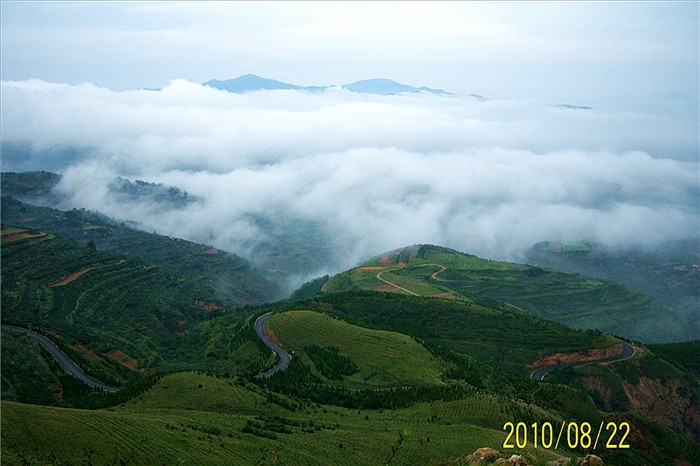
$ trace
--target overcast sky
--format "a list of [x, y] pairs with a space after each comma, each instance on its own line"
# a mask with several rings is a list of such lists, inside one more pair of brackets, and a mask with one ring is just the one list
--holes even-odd
[[[326, 245], [330, 256], [309, 273], [336, 272], [382, 252], [415, 243], [433, 243], [488, 257], [511, 260], [521, 250], [541, 240], [593, 240], [612, 245], [649, 245], [699, 234], [700, 226], [698, 2], [660, 3], [335, 2], [283, 3], [2, 2], [2, 130], [3, 148], [3, 170], [52, 169], [65, 175], [59, 188], [66, 196], [65, 208], [87, 207], [119, 219], [141, 222], [144, 229], [203, 242], [255, 258], [254, 248], [262, 241], [287, 241], [296, 230], [314, 237], [310, 244]], [[335, 87], [324, 92], [264, 91], [239, 95], [200, 85], [207, 80], [233, 78], [249, 72], [301, 85], [343, 84], [379, 76], [411, 85], [446, 89], [457, 95], [446, 97], [424, 93], [390, 96], [361, 94]], [[201, 199], [185, 209], [168, 210], [159, 204], [115, 198], [108, 185], [118, 176], [177, 186]], [[551, 105], [564, 103], [593, 108], [575, 109]], [[29, 152], [10, 153], [11, 147], [30, 147]]]
[[476, 93], [495, 98], [536, 98], [583, 103], [609, 97], [681, 93], [698, 97], [698, 2], [605, 2], [583, 3], [559, 2], [407, 2], [227, 2], [223, 3], [183, 2], [2, 2], [2, 80], [21, 80], [35, 78], [53, 82], [77, 83], [88, 82], [115, 90], [162, 87], [177, 77], [200, 83], [212, 79], [227, 79], [250, 73], [303, 85], [345, 84], [361, 79], [384, 77], [412, 85], [442, 88], [457, 93]]

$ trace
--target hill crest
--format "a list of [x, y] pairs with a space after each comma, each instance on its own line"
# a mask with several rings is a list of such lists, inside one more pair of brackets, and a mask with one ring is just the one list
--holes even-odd
[[342, 85], [302, 86], [260, 76], [253, 74], [246, 74], [233, 79], [221, 80], [211, 79], [202, 85], [239, 94], [262, 90], [301, 90], [311, 92], [320, 92], [335, 87], [339, 87], [353, 92], [380, 95], [392, 95], [423, 92], [438, 95], [446, 96], [452, 94], [441, 89], [434, 89], [426, 86], [416, 87], [400, 83], [390, 79], [382, 78], [377, 78], [357, 81], [352, 83]]
[[422, 244], [393, 250], [370, 259], [359, 266], [333, 276], [322, 285], [321, 292], [329, 293], [362, 289], [367, 290], [395, 292], [415, 296], [455, 299], [522, 312], [582, 329], [593, 329], [646, 342], [680, 341], [684, 339], [687, 329], [666, 312], [663, 304], [646, 294], [632, 290], [614, 282], [591, 278], [567, 271], [520, 264], [488, 260], [440, 246]]

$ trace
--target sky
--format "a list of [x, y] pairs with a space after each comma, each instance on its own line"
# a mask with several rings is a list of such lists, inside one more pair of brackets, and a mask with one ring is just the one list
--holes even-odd
[[[261, 243], [280, 242], [296, 249], [303, 240], [326, 251], [324, 261], [301, 271], [295, 281], [342, 270], [377, 254], [411, 244], [434, 243], [490, 258], [516, 260], [524, 249], [542, 240], [591, 240], [614, 246], [649, 246], [698, 234], [700, 227], [700, 190], [698, 90], [698, 3], [361, 2], [93, 3], [2, 2], [2, 105], [3, 170], [50, 169], [62, 173], [63, 208], [83, 207], [140, 223], [143, 229], [202, 242], [255, 259]], [[375, 77], [451, 91], [452, 97], [423, 93], [382, 96], [356, 93], [337, 87], [322, 92], [268, 91], [235, 94], [200, 85], [207, 80], [233, 78], [248, 72], [300, 85], [342, 84]], [[117, 176], [180, 187], [200, 199], [185, 208], [172, 209], [147, 201], [123, 200], [108, 187]], [[563, 103], [591, 108], [578, 109], [556, 106]], [[10, 148], [29, 147], [17, 155]]]
[[345, 84], [362, 79], [382, 77], [417, 86], [423, 85], [466, 94], [475, 93], [495, 98], [537, 98], [577, 102], [621, 96], [642, 96], [677, 93], [698, 97], [698, 2], [250, 2], [2, 2], [2, 80], [38, 79], [75, 84], [85, 82], [115, 90], [161, 87], [179, 77], [195, 82], [231, 78], [250, 73], [303, 85]]

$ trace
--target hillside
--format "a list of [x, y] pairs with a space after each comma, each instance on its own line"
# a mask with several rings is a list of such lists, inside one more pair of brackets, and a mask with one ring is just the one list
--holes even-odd
[[663, 342], [681, 340], [688, 330], [682, 323], [675, 320], [662, 305], [650, 296], [631, 290], [613, 282], [585, 277], [572, 272], [487, 260], [438, 246], [424, 245], [404, 248], [381, 255], [355, 268], [332, 277], [321, 290], [327, 293], [358, 289], [388, 291], [419, 296], [439, 297], [466, 301], [511, 309], [578, 328], [592, 329], [647, 342]]
[[590, 242], [572, 242], [548, 241], [537, 243], [523, 253], [523, 258], [526, 262], [543, 267], [552, 267], [572, 271], [595, 278], [614, 281], [635, 290], [651, 295], [668, 307], [668, 311], [676, 321], [682, 323], [685, 333], [678, 335], [678, 340], [700, 339], [700, 238], [690, 238], [685, 240], [670, 241], [651, 247], [607, 247], [601, 244]]
[[[4, 227], [2, 231], [2, 323], [33, 327], [46, 334], [89, 374], [104, 382], [119, 385], [146, 372], [194, 367], [205, 369], [255, 370], [265, 362], [250, 322], [241, 319], [247, 314], [234, 309], [232, 301], [209, 285], [153, 265], [136, 258], [105, 253], [44, 232]], [[4, 362], [7, 368], [17, 367], [21, 370], [3, 371], [3, 395], [10, 399], [34, 400], [28, 384], [32, 371], [26, 371], [27, 363], [35, 367], [42, 380], [39, 384], [52, 390], [56, 396], [42, 399], [49, 402], [65, 401], [65, 374], [41, 351], [18, 345], [22, 337], [10, 336], [3, 331]]]
[[584, 390], [590, 394], [600, 408], [610, 412], [627, 412], [631, 411], [642, 414], [662, 425], [677, 431], [700, 444], [700, 378], [673, 366], [673, 364], [649, 351], [645, 351], [633, 360], [621, 361], [614, 364], [567, 367], [553, 373], [549, 381], [564, 383]]
[[[102, 464], [125, 462], [129, 464], [349, 464], [386, 464], [391, 457], [393, 464], [426, 464], [432, 461], [446, 461], [466, 456], [484, 445], [499, 445], [503, 443], [502, 423], [526, 406], [514, 402], [482, 394], [456, 401], [417, 405], [406, 409], [377, 411], [352, 409], [306, 402], [275, 394], [237, 378], [218, 378], [196, 373], [181, 373], [164, 377], [149, 391], [114, 409], [93, 411], [60, 409], [2, 402], [3, 440], [2, 444], [3, 462], [20, 463], [24, 460], [44, 462], [50, 457], [76, 464], [83, 462]], [[555, 453], [530, 449], [523, 452], [530, 458], [539, 458], [539, 464], [559, 456]], [[392, 448], [403, 431], [410, 432], [392, 458]]]
[[[550, 422], [557, 426], [563, 421], [586, 420], [597, 426], [602, 417], [580, 393], [565, 386], [530, 382], [531, 396], [526, 390], [511, 394], [474, 389], [446, 376], [442, 384], [424, 386], [423, 391], [414, 388], [342, 391], [331, 389], [347, 396], [323, 403], [313, 398], [318, 395], [297, 384], [293, 372], [309, 374], [308, 367], [291, 367], [266, 383], [251, 383], [251, 379], [184, 372], [162, 376], [150, 389], [113, 408], [96, 410], [65, 409], [2, 402], [3, 458], [8, 464], [46, 460], [78, 462], [144, 464], [219, 464], [223, 463], [340, 464], [415, 464], [466, 462], [466, 457], [482, 446], [496, 447], [506, 458], [515, 453], [524, 455], [532, 465], [541, 465], [562, 455], [569, 457], [583, 456], [581, 451], [526, 448], [507, 450], [502, 447], [506, 434], [502, 426], [508, 421]], [[307, 341], [322, 345], [337, 341], [338, 353], [353, 362], [361, 372], [371, 363], [366, 352], [356, 350], [370, 340], [377, 340], [379, 354], [389, 354], [395, 345], [417, 345], [398, 333], [364, 330], [315, 312], [294, 310], [289, 306], [278, 309], [276, 329], [283, 344], [293, 346], [289, 341], [308, 347]], [[632, 423], [635, 434], [629, 450], [596, 450], [610, 464], [639, 464], [653, 458], [659, 464], [666, 464], [675, 458], [693, 462], [700, 459], [700, 448], [640, 416], [619, 415], [604, 419]], [[423, 367], [421, 350], [416, 346], [405, 367]], [[447, 364], [446, 360], [434, 355], [434, 364]], [[654, 444], [651, 454], [648, 449], [650, 440]]]
[[292, 350], [296, 358], [305, 358], [315, 367], [319, 374], [331, 382], [335, 380], [342, 381], [342, 385], [354, 388], [382, 388], [419, 385], [438, 385], [442, 383], [439, 374], [446, 368], [431, 357], [431, 353], [412, 338], [395, 332], [368, 329], [350, 324], [322, 313], [298, 310], [274, 315], [267, 325], [287, 351]]
[[[175, 262], [193, 250], [210, 257], [202, 245], [154, 236], [143, 240], [159, 246], [164, 267], [139, 257], [100, 250], [96, 240], [71, 241], [55, 232], [91, 235], [92, 231], [113, 228], [94, 213], [41, 208], [4, 197], [2, 213], [55, 226], [54, 233], [2, 224], [2, 322], [32, 327], [46, 335], [91, 376], [124, 389], [108, 396], [80, 384], [37, 344], [24, 336], [2, 330], [2, 451], [4, 463], [172, 464], [217, 464], [240, 461], [286, 464], [415, 464], [460, 462], [481, 446], [496, 447], [507, 457], [519, 452], [539, 466], [560, 456], [581, 456], [583, 451], [536, 449], [532, 444], [512, 450], [503, 449], [506, 422], [543, 423], [630, 423], [633, 434], [625, 451], [595, 450], [609, 464], [669, 463], [676, 459], [693, 462], [700, 460], [697, 438], [697, 402], [700, 392], [690, 344], [647, 347], [637, 344], [634, 358], [607, 364], [567, 365], [620, 353], [620, 340], [596, 330], [575, 329], [525, 313], [519, 306], [446, 285], [461, 273], [496, 276], [511, 284], [544, 275], [575, 277], [559, 285], [580, 292], [577, 275], [483, 260], [438, 247], [409, 248], [375, 258], [360, 268], [314, 284], [326, 292], [304, 301], [237, 307], [237, 301], [187, 266]], [[252, 329], [255, 316], [271, 312], [266, 332], [293, 355], [289, 367], [267, 379], [254, 377], [274, 364], [274, 358]], [[557, 368], [544, 382], [529, 380], [533, 369], [560, 361]], [[541, 281], [520, 290], [530, 300]], [[130, 234], [116, 228], [107, 238]]]
[[45, 232], [72, 240], [84, 245], [90, 244], [100, 251], [136, 257], [175, 273], [189, 277], [204, 285], [212, 287], [229, 299], [232, 304], [239, 305], [268, 302], [282, 297], [282, 287], [271, 276], [256, 268], [243, 258], [210, 246], [142, 231], [128, 226], [98, 213], [84, 210], [65, 211], [22, 203], [14, 198], [2, 196], [2, 225], [13, 225]]
[[[247, 259], [211, 246], [143, 231], [143, 225], [107, 217], [97, 212], [74, 208], [69, 212], [42, 209], [48, 207], [57, 208], [66, 200], [54, 188], [62, 177], [58, 174], [45, 172], [3, 173], [2, 174], [2, 195], [13, 199], [3, 199], [3, 223], [20, 225], [60, 235], [82, 243], [93, 241], [99, 249], [124, 254], [132, 254], [184, 274], [198, 276], [203, 280], [216, 286], [242, 304], [267, 302], [284, 298], [292, 290], [286, 290], [288, 279], [311, 273], [326, 266], [333, 256], [334, 243], [323, 232], [324, 226], [318, 222], [285, 220], [274, 212], [249, 214], [244, 218], [263, 233], [260, 238], [241, 243], [240, 247], [247, 251]], [[116, 177], [108, 187], [111, 201], [129, 206], [147, 204], [167, 211], [207, 201], [190, 194], [178, 187]], [[201, 250], [209, 251], [211, 257], [202, 257]]]

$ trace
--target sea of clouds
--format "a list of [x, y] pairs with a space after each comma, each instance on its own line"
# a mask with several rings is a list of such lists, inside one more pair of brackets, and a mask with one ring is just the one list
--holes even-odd
[[[432, 243], [491, 258], [512, 259], [515, 253], [541, 240], [592, 240], [611, 245], [649, 245], [697, 234], [700, 224], [700, 192], [697, 117], [672, 98], [656, 99], [646, 107], [602, 104], [586, 111], [552, 106], [560, 102], [483, 100], [467, 96], [440, 96], [424, 93], [384, 96], [354, 93], [338, 87], [315, 93], [303, 91], [261, 91], [238, 95], [177, 79], [163, 89], [116, 92], [88, 84], [72, 85], [32, 81], [2, 82], [2, 141], [30, 143], [38, 165], [55, 166], [61, 151], [50, 148], [78, 147], [84, 155], [61, 166], [63, 177], [58, 189], [67, 197], [63, 207], [86, 207], [120, 219], [140, 222], [145, 230], [196, 240], [245, 255], [262, 241], [283, 237], [252, 219], [263, 217], [278, 225], [311, 225], [331, 246], [327, 264], [319, 265], [315, 273], [339, 271], [386, 250], [417, 243]], [[184, 208], [172, 209], [150, 202], [127, 201], [111, 195], [108, 186], [116, 176], [176, 186], [201, 199]]]

